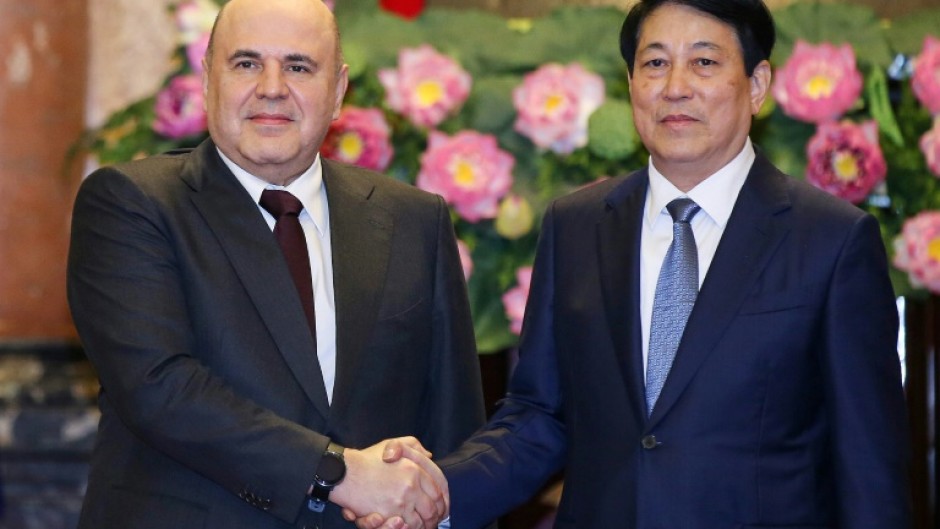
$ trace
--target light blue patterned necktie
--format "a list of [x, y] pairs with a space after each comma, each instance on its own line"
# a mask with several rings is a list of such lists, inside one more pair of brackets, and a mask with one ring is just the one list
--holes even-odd
[[646, 391], [647, 413], [651, 414], [671, 367], [688, 318], [698, 294], [698, 261], [696, 244], [690, 222], [701, 207], [689, 198], [679, 198], [670, 202], [666, 207], [673, 219], [673, 240], [666, 253], [658, 279], [653, 303], [648, 351]]

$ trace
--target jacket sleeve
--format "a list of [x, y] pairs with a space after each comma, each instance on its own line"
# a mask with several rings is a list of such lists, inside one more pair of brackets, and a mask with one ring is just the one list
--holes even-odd
[[543, 223], [524, 321], [518, 363], [514, 370], [507, 395], [490, 421], [454, 453], [440, 463], [449, 483], [451, 499], [451, 524], [456, 529], [470, 529], [483, 527], [533, 496], [545, 482], [561, 468], [566, 450], [564, 426], [561, 419], [562, 393], [553, 334], [553, 240], [552, 215], [550, 210]]
[[834, 478], [838, 492], [839, 527], [864, 528], [910, 528], [909, 480], [909, 434], [897, 352], [898, 312], [887, 269], [887, 260], [876, 220], [867, 214], [854, 225], [833, 272], [823, 330], [824, 345], [822, 363], [831, 436]]
[[440, 457], [451, 452], [483, 424], [485, 418], [479, 362], [476, 352], [474, 333], [467, 295], [467, 289], [461, 266], [453, 227], [446, 204], [438, 196], [437, 213], [437, 252], [434, 276], [431, 355], [433, 359], [427, 382], [430, 392], [425, 409], [428, 416], [421, 422], [428, 428], [421, 437], [427, 449]]

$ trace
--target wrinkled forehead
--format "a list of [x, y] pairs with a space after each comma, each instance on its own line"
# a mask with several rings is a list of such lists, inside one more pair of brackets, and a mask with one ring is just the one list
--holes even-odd
[[656, 8], [640, 23], [637, 33], [637, 54], [648, 48], [720, 49], [738, 55], [743, 55], [743, 50], [734, 26], [708, 13], [686, 5], [667, 3]]

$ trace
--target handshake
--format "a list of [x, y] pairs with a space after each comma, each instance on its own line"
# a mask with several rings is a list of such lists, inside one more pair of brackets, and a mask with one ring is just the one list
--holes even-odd
[[449, 496], [447, 482], [442, 472], [430, 459], [431, 455], [415, 437], [402, 437], [384, 441], [362, 450], [346, 449], [345, 456], [347, 471], [345, 478], [330, 494], [330, 500], [343, 508], [343, 517], [349, 521], [355, 521], [359, 529], [435, 529], [449, 513]]

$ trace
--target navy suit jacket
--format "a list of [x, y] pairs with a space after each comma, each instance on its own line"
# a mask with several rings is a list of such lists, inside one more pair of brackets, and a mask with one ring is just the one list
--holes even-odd
[[564, 467], [564, 489], [556, 520], [556, 528], [714, 529], [787, 527], [791, 529], [854, 528], [902, 529], [909, 526], [908, 431], [897, 354], [898, 316], [877, 221], [853, 206], [782, 174], [759, 153], [736, 203], [685, 329], [673, 366], [651, 417], [645, 415], [639, 303], [639, 242], [648, 175], [646, 170], [598, 184], [558, 200], [547, 211], [540, 239], [517, 365], [507, 396], [490, 423], [441, 464], [450, 483], [454, 529], [479, 528], [527, 498], [549, 477]]
[[336, 380], [331, 406], [328, 402], [313, 340], [283, 255], [257, 206], [207, 141], [194, 150], [97, 170], [82, 185], [75, 205], [68, 273], [69, 300], [79, 335], [101, 381], [101, 419], [80, 526], [91, 529], [350, 527], [332, 503], [321, 516], [306, 509], [305, 494], [329, 439], [360, 449], [392, 436], [413, 435], [437, 455], [447, 454], [484, 422], [482, 396], [468, 303], [449, 212], [442, 199], [379, 174], [323, 160], [323, 179], [329, 202], [337, 334]]

